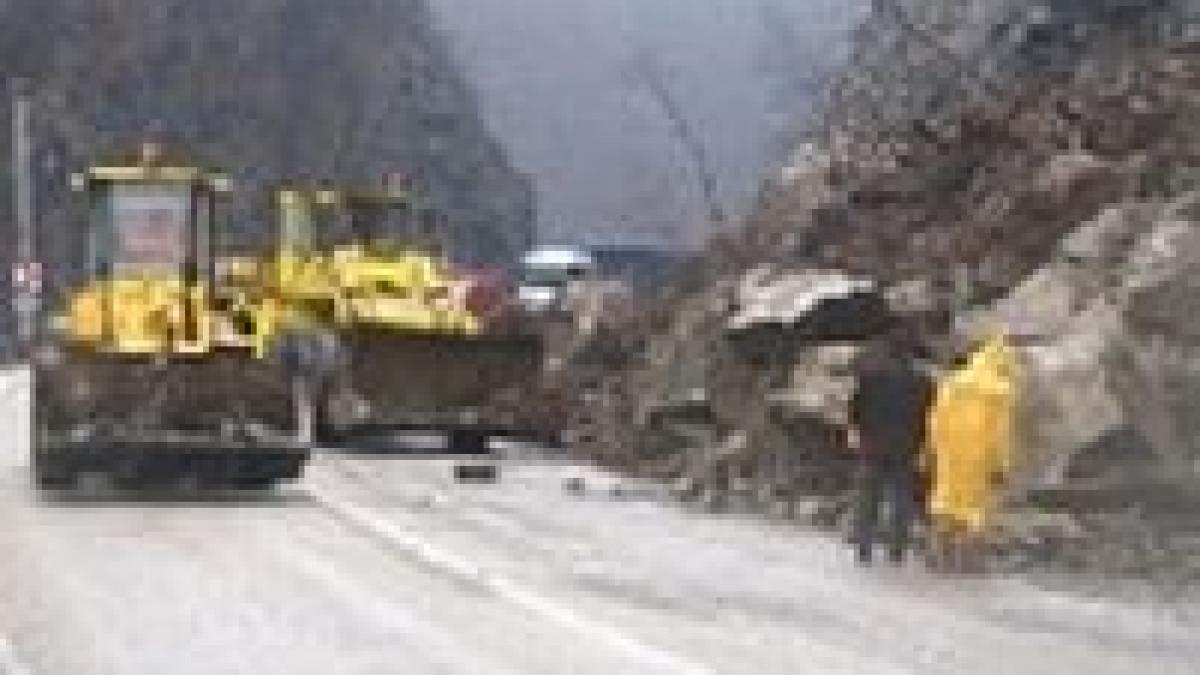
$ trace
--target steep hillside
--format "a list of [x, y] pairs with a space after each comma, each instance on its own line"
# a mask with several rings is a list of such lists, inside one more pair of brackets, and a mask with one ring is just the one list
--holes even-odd
[[[22, 0], [0, 3], [0, 70], [10, 84], [16, 76], [28, 78], [34, 98], [39, 203], [45, 257], [66, 262], [77, 243], [71, 239], [62, 213], [66, 171], [81, 165], [98, 150], [133, 139], [149, 129], [187, 146], [202, 161], [231, 170], [242, 187], [251, 189], [268, 181], [304, 176], [373, 181], [385, 170], [406, 169], [444, 215], [460, 256], [509, 262], [530, 242], [534, 211], [529, 180], [515, 171], [478, 117], [476, 101], [457, 70], [423, 0], [352, 0], [334, 3], [312, 0], [207, 1], [139, 0], [41, 2]], [[239, 202], [238, 243], [260, 242], [265, 230], [257, 220], [258, 203]], [[0, 134], [0, 156], [8, 160], [10, 133]], [[9, 214], [7, 179], [0, 193], [2, 212]], [[4, 218], [3, 238], [11, 242], [10, 218]], [[8, 130], [8, 107], [4, 105], [0, 120]]]
[[1195, 160], [1187, 124], [1191, 61], [1177, 52], [1186, 47], [1175, 7], [1167, 3], [977, 2], [955, 1], [924, 3], [883, 1], [860, 31], [854, 66], [830, 93], [824, 118], [780, 181], [769, 190], [752, 230], [759, 247], [782, 243], [785, 258], [851, 266], [895, 279], [931, 275], [942, 284], [967, 283], [976, 301], [1007, 287], [1035, 267], [1064, 232], [1097, 212], [1100, 206], [1129, 195], [1176, 188], [1161, 183]]

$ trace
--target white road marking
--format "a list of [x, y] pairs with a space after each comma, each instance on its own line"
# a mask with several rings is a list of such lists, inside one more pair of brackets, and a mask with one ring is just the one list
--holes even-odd
[[588, 618], [511, 580], [486, 572], [466, 558], [435, 545], [412, 532], [404, 530], [361, 507], [309, 486], [306, 491], [315, 502], [347, 522], [401, 549], [425, 563], [489, 591], [494, 595], [534, 614], [609, 645], [644, 663], [669, 672], [696, 674], [715, 673], [713, 669], [670, 652], [637, 640], [609, 625]]
[[20, 660], [12, 646], [11, 642], [2, 636], [0, 636], [0, 675], [33, 675], [33, 670]]

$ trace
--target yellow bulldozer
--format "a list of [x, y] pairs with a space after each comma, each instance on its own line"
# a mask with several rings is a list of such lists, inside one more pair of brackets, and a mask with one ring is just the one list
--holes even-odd
[[308, 446], [296, 437], [306, 407], [296, 397], [297, 366], [268, 358], [268, 347], [280, 329], [283, 314], [276, 301], [252, 288], [227, 287], [216, 282], [221, 216], [230, 180], [164, 151], [159, 144], [146, 143], [136, 152], [116, 155], [71, 178], [85, 208], [85, 260], [75, 262], [85, 278], [67, 291], [47, 323], [49, 328], [35, 358], [35, 394], [32, 468], [36, 483], [43, 488], [70, 488], [82, 473], [107, 473], [118, 486], [136, 488], [188, 479], [209, 487], [263, 488], [299, 476], [309, 455]]
[[320, 186], [284, 186], [274, 192], [278, 248], [262, 266], [267, 294], [279, 300], [290, 326], [301, 326], [307, 343], [319, 342], [325, 368], [316, 395], [317, 440], [326, 445], [346, 445], [367, 449], [387, 449], [395, 433], [415, 430], [444, 432], [452, 449], [482, 453], [488, 436], [519, 431], [490, 404], [498, 392], [526, 387], [537, 375], [543, 345], [534, 325], [524, 321], [493, 321], [494, 315], [472, 301], [478, 280], [451, 268], [436, 233], [406, 185], [386, 181], [378, 188], [338, 191]]
[[411, 190], [394, 186], [355, 191], [289, 184], [273, 191], [274, 244], [268, 254], [235, 256], [222, 250], [229, 180], [147, 142], [138, 151], [103, 160], [71, 180], [86, 206], [84, 280], [69, 288], [53, 314], [35, 364], [33, 474], [39, 487], [68, 488], [84, 473], [107, 473], [119, 486], [135, 488], [191, 480], [206, 486], [260, 488], [300, 476], [314, 443], [386, 450], [396, 433], [417, 429], [445, 433], [454, 449], [483, 452], [488, 436], [513, 431], [491, 403], [497, 393], [530, 384], [538, 372], [542, 340], [527, 322], [492, 322], [472, 303], [473, 279], [450, 268], [428, 225], [416, 227]]

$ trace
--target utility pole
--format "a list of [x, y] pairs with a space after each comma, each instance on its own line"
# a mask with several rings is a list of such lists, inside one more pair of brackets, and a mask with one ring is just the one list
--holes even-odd
[[13, 188], [17, 229], [17, 262], [13, 280], [14, 302], [17, 313], [19, 349], [22, 357], [27, 358], [31, 357], [36, 331], [36, 319], [41, 272], [35, 258], [35, 236], [31, 178], [30, 101], [25, 80], [14, 80], [13, 93]]

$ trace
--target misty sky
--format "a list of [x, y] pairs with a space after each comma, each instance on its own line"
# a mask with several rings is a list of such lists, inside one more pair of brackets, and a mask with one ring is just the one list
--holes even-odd
[[765, 28], [760, 4], [765, 1], [787, 8], [798, 34], [813, 42], [801, 48], [817, 54], [836, 53], [827, 46], [841, 43], [866, 0], [431, 0], [453, 42], [456, 54], [481, 96], [486, 119], [520, 168], [533, 176], [538, 189], [542, 240], [598, 243], [615, 238], [626, 242], [664, 240], [693, 244], [703, 235], [704, 218], [692, 179], [683, 174], [688, 164], [671, 135], [663, 113], [630, 72], [634, 54], [648, 50], [666, 73], [671, 87], [704, 141], [720, 174], [722, 192], [731, 210], [743, 207], [754, 192], [782, 121], [770, 117], [769, 80], [760, 63]]

